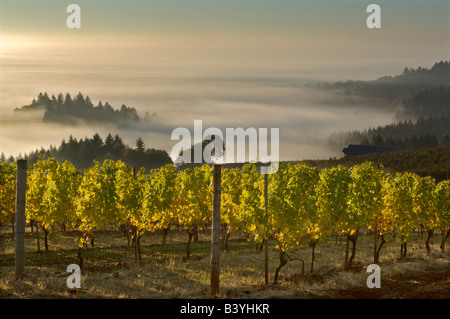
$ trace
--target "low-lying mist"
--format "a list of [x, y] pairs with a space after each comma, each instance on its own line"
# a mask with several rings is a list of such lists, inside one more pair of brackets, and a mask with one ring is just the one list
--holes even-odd
[[[66, 125], [42, 122], [43, 113], [31, 113], [24, 115], [13, 114], [13, 109], [23, 105], [0, 105], [0, 152], [15, 156], [43, 147], [47, 148], [51, 145], [59, 145], [62, 139], [67, 139], [71, 135], [78, 139], [91, 136], [98, 132], [104, 139], [108, 133], [119, 134], [128, 145], [134, 146], [137, 138], [141, 136], [148, 148], [166, 149], [170, 155], [171, 148], [177, 141], [171, 141], [171, 131], [177, 127], [188, 127], [192, 133], [194, 120], [203, 120], [203, 130], [209, 127], [217, 127], [225, 134], [225, 128], [232, 127], [276, 128], [280, 129], [280, 160], [325, 159], [332, 157], [341, 157], [342, 153], [317, 142], [335, 131], [361, 130], [371, 127], [391, 123], [395, 112], [383, 101], [369, 100], [357, 97], [351, 98], [337, 94], [333, 91], [326, 91], [307, 88], [297, 80], [228, 78], [224, 79], [187, 79], [152, 79], [147, 86], [137, 85], [120, 89], [112, 88], [106, 91], [105, 87], [73, 89], [58, 87], [57, 91], [50, 87], [45, 90], [49, 95], [68, 92], [74, 97], [79, 91], [89, 96], [93, 103], [97, 104], [98, 100], [107, 101], [117, 110], [123, 104], [136, 108], [141, 119], [146, 112], [157, 113], [157, 117], [148, 128], [136, 127], [121, 128], [113, 124], [92, 124]], [[29, 103], [39, 92], [27, 97]]]
[[[395, 112], [387, 101], [340, 94], [332, 90], [319, 90], [306, 87], [307, 82], [335, 81], [339, 74], [347, 74], [348, 64], [331, 64], [325, 61], [299, 61], [299, 58], [280, 60], [267, 54], [245, 55], [194, 50], [159, 53], [150, 48], [134, 53], [123, 48], [112, 50], [114, 54], [105, 56], [99, 53], [96, 42], [89, 50], [72, 48], [69, 52], [57, 46], [43, 52], [34, 47], [22, 55], [4, 53], [1, 57], [0, 90], [0, 152], [10, 155], [24, 154], [41, 147], [58, 146], [62, 139], [91, 137], [97, 131], [104, 139], [108, 133], [119, 134], [128, 145], [134, 146], [137, 138], [141, 136], [148, 148], [166, 149], [169, 153], [176, 142], [171, 140], [171, 131], [178, 126], [193, 129], [194, 120], [203, 120], [203, 128], [216, 127], [224, 132], [227, 127], [280, 128], [280, 156], [282, 160], [339, 157], [342, 153], [316, 142], [334, 132], [361, 129], [391, 123]], [[69, 92], [73, 99], [80, 91], [84, 97], [88, 96], [94, 105], [107, 102], [115, 109], [120, 109], [122, 103], [135, 108], [142, 119], [146, 112], [158, 114], [148, 129], [136, 128], [120, 128], [112, 124], [84, 124], [68, 126], [42, 122], [40, 114], [18, 117], [13, 115], [13, 109], [29, 104], [41, 93], [47, 92], [48, 96]], [[360, 73], [368, 67], [354, 62], [352, 68], [360, 67]], [[238, 53], [239, 49], [235, 48], [233, 52]]]

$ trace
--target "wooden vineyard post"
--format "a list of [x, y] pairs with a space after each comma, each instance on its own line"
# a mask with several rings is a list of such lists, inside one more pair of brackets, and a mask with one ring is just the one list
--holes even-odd
[[378, 231], [377, 226], [379, 225], [376, 225], [374, 231], [374, 264], [377, 264], [378, 263], [377, 248], [377, 243]]
[[24, 252], [25, 248], [25, 216], [26, 194], [27, 168], [27, 160], [17, 160], [16, 198], [15, 225], [15, 278], [18, 279], [22, 276], [25, 268]]
[[[134, 230], [134, 246], [135, 256], [135, 260], [137, 264], [140, 264], [140, 258], [141, 258], [140, 254], [140, 250], [138, 236], [138, 230], [137, 225]], [[136, 181], [136, 167], [132, 167], [133, 176], [133, 180]]]
[[[268, 238], [266, 238], [265, 241], [265, 258], [264, 262], [265, 268], [265, 285], [268, 285], [269, 281], [268, 260]], [[264, 192], [265, 206], [265, 210], [266, 218], [268, 218], [268, 174], [264, 174]]]
[[220, 271], [219, 266], [220, 242], [220, 216], [221, 194], [221, 165], [215, 164], [214, 167], [214, 182], [213, 205], [212, 228], [212, 234], [211, 241], [212, 239], [211, 250], [211, 296], [215, 297], [219, 295], [219, 275]]

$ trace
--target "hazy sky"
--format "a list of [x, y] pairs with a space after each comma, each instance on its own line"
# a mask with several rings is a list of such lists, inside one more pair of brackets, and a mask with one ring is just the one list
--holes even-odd
[[[392, 114], [359, 114], [353, 110], [338, 112], [312, 100], [309, 92], [298, 88], [299, 84], [315, 80], [373, 79], [385, 75], [401, 73], [404, 67], [430, 67], [437, 61], [449, 59], [450, 49], [450, 2], [446, 0], [369, 0], [327, 0], [323, 1], [283, 0], [95, 0], [41, 0], [37, 1], [1, 0], [0, 5], [0, 118], [0, 151], [14, 154], [52, 143], [58, 144], [71, 130], [53, 130], [39, 137], [20, 130], [27, 143], [16, 140], [11, 136], [20, 126], [12, 121], [9, 115], [13, 109], [29, 103], [40, 91], [55, 94], [66, 91], [74, 95], [81, 91], [95, 103], [108, 100], [115, 108], [125, 103], [141, 111], [157, 112], [161, 120], [174, 125], [192, 126], [193, 119], [204, 119], [208, 125], [280, 127], [281, 137], [287, 151], [280, 154], [289, 159], [309, 155], [295, 149], [296, 141], [302, 143], [335, 130], [356, 129], [390, 122]], [[382, 29], [369, 30], [366, 25], [366, 7], [372, 3], [380, 4]], [[68, 29], [66, 8], [71, 2], [81, 6], [81, 29]], [[160, 133], [148, 136], [147, 146], [163, 147], [170, 151], [170, 134]], [[81, 138], [91, 131], [74, 131]], [[98, 130], [106, 132], [107, 128], [91, 128], [92, 132]], [[138, 138], [130, 133], [129, 142]]]

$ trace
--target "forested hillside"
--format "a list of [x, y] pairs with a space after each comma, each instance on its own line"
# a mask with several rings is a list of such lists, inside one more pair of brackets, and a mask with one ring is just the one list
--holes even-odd
[[378, 107], [388, 109], [395, 108], [398, 120], [406, 120], [424, 117], [444, 116], [450, 113], [450, 61], [442, 61], [434, 64], [430, 69], [420, 67], [416, 69], [405, 68], [403, 74], [395, 76], [385, 76], [373, 81], [356, 81], [350, 80], [345, 82], [327, 83], [322, 83], [309, 86], [311, 87], [327, 91], [334, 90], [338, 96], [356, 96], [368, 98], [375, 98], [378, 102]]
[[340, 164], [349, 167], [369, 161], [379, 166], [383, 166], [386, 171], [391, 173], [398, 172], [407, 172], [414, 173], [420, 176], [430, 176], [436, 179], [436, 181], [442, 181], [449, 178], [450, 160], [450, 146], [440, 146], [435, 148], [427, 148], [419, 150], [413, 150], [398, 152], [397, 151], [380, 154], [373, 154], [353, 156], [346, 156], [340, 159], [318, 160], [311, 160], [296, 162], [294, 163], [305, 163], [313, 167], [324, 168], [333, 167]]
[[331, 134], [328, 138], [321, 142], [338, 151], [350, 144], [355, 144], [372, 145], [380, 147], [398, 147], [415, 150], [423, 148], [435, 147], [439, 145], [450, 145], [450, 116], [442, 116], [438, 117], [420, 118], [415, 121], [403, 121], [384, 126], [380, 126], [376, 128], [372, 128], [362, 131], [358, 131], [338, 132]]

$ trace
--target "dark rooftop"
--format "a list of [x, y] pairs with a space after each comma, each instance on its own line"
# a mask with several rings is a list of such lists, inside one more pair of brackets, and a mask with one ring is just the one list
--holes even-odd
[[403, 149], [401, 148], [392, 148], [380, 147], [368, 145], [362, 145], [350, 144], [348, 147], [343, 149], [342, 152], [346, 155], [362, 155], [374, 153], [379, 153], [379, 154], [387, 152], [398, 151], [403, 151]]

